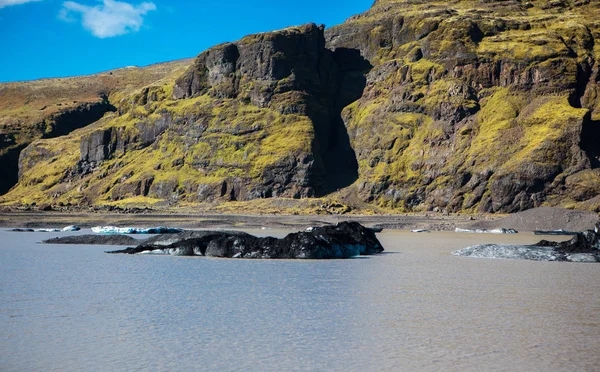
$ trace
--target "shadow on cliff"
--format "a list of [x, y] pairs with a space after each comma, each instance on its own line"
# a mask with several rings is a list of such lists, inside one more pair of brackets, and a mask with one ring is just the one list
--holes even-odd
[[590, 160], [591, 166], [593, 169], [600, 168], [600, 120], [594, 120], [590, 119], [584, 121], [582, 129], [580, 146], [582, 150], [586, 153]]
[[19, 158], [21, 151], [27, 146], [25, 145], [10, 149], [1, 157], [3, 175], [0, 178], [0, 195], [3, 195], [9, 191], [13, 186], [17, 184], [18, 180], [18, 166]]
[[[338, 48], [332, 54], [338, 69], [337, 91], [334, 95], [333, 108], [329, 110], [328, 125], [315, 125], [315, 135], [325, 172], [322, 194], [328, 194], [350, 185], [358, 179], [358, 163], [355, 152], [350, 143], [348, 132], [341, 115], [343, 108], [361, 98], [367, 81], [366, 75], [373, 67], [366, 59], [361, 56], [360, 51], [356, 49]], [[312, 119], [317, 122], [316, 118]]]

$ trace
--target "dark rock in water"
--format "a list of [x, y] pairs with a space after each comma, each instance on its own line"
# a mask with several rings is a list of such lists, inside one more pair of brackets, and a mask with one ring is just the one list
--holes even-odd
[[43, 244], [65, 244], [88, 245], [135, 245], [139, 243], [139, 240], [126, 235], [79, 235], [77, 236], [70, 236], [54, 238], [42, 241]]
[[486, 244], [469, 247], [453, 252], [454, 255], [470, 257], [485, 258], [520, 259], [542, 261], [590, 262], [600, 262], [600, 234], [595, 231], [590, 230], [576, 234], [571, 240], [563, 242], [555, 242], [543, 240], [533, 245], [516, 245]]
[[259, 238], [243, 232], [215, 231], [187, 231], [183, 233], [156, 237], [146, 240], [137, 247], [108, 253], [125, 253], [129, 254], [148, 253], [190, 256], [202, 256], [236, 258], [322, 259], [347, 258], [359, 255], [369, 255], [379, 253], [384, 250], [371, 228], [366, 228], [355, 222], [343, 222], [338, 224], [315, 228], [310, 231], [306, 231], [290, 234], [281, 239], [271, 237]]
[[205, 256], [209, 243], [213, 240], [225, 237], [238, 237], [255, 238], [251, 235], [243, 232], [227, 231], [186, 231], [176, 234], [169, 234], [159, 235], [145, 240], [136, 247], [120, 251], [106, 253], [125, 253], [130, 254], [143, 253], [166, 254], [184, 256]]
[[36, 230], [29, 228], [15, 228], [8, 231], [15, 232], [33, 232]]

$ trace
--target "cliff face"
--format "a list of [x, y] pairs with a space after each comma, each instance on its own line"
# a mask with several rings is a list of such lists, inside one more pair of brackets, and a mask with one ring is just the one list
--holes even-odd
[[600, 5], [592, 1], [466, 1], [380, 0], [367, 12], [327, 31], [327, 46], [334, 50], [341, 47], [358, 49], [375, 66], [367, 76], [367, 85], [362, 98], [344, 109], [343, 116], [360, 165], [357, 186], [363, 199], [382, 205], [408, 210], [446, 209], [450, 211], [468, 210], [492, 212], [514, 212], [546, 203], [595, 208], [599, 206], [600, 174], [597, 168], [600, 145], [600, 108], [598, 98], [598, 46]]
[[57, 203], [70, 204], [126, 203], [132, 201], [182, 203], [247, 200], [272, 197], [304, 198], [323, 195], [351, 184], [357, 179], [357, 162], [340, 115], [343, 108], [362, 94], [370, 64], [357, 53], [343, 48], [335, 52], [325, 49], [324, 28], [310, 24], [269, 33], [248, 36], [238, 42], [219, 45], [200, 54], [192, 65], [173, 83], [148, 86], [118, 102], [116, 112], [89, 126], [60, 139], [35, 142], [22, 153], [19, 165], [20, 183], [10, 194], [20, 199], [39, 202], [50, 197]]
[[237, 42], [219, 45], [200, 54], [186, 71], [109, 100], [115, 112], [66, 136], [37, 141], [22, 151], [19, 163], [19, 184], [3, 199], [3, 203], [105, 204], [166, 202], [182, 206], [190, 203], [237, 201], [276, 197], [304, 198], [327, 195], [339, 189], [358, 194], [360, 201], [399, 211], [449, 210], [458, 211], [513, 212], [545, 204], [600, 210], [600, 80], [599, 71], [600, 4], [585, 0], [491, 0], [469, 1], [377, 0], [370, 10], [326, 31], [313, 24], [249, 36]]
[[177, 74], [191, 63], [188, 59], [140, 68], [130, 67], [82, 77], [48, 79], [26, 82], [0, 84], [0, 161], [2, 173], [0, 180], [0, 195], [5, 193], [18, 182], [18, 161], [21, 151], [28, 145], [37, 139], [59, 137], [96, 122], [106, 113], [115, 110], [113, 104], [136, 90], [161, 79], [165, 79], [171, 74]]

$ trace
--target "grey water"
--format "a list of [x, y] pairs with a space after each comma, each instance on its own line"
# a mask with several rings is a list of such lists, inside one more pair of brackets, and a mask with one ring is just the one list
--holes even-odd
[[[0, 235], [0, 371], [330, 371], [435, 371], [498, 370], [591, 371], [600, 369], [600, 265], [590, 264], [477, 259], [451, 256], [453, 250], [480, 243], [532, 243], [541, 238], [531, 235], [503, 236], [450, 233], [415, 234], [387, 230], [378, 235], [387, 253], [364, 258], [324, 261], [244, 260], [135, 255], [108, 255], [103, 252], [111, 247], [91, 246], [39, 245], [40, 240], [71, 233], [14, 233], [1, 230]], [[263, 235], [283, 236], [286, 231], [257, 231]]]

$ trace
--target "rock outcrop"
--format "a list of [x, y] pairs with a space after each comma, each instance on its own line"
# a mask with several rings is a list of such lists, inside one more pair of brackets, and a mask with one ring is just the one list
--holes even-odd
[[343, 222], [338, 224], [314, 228], [308, 231], [293, 233], [281, 239], [270, 237], [260, 238], [241, 232], [213, 231], [191, 231], [148, 239], [136, 247], [107, 253], [121, 253], [132, 254], [141, 253], [164, 254], [179, 256], [203, 256], [229, 258], [291, 259], [325, 259], [348, 258], [360, 255], [369, 255], [380, 253], [384, 250], [372, 229], [368, 229], [355, 222]]

